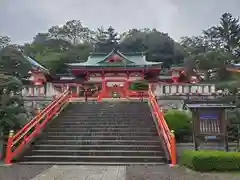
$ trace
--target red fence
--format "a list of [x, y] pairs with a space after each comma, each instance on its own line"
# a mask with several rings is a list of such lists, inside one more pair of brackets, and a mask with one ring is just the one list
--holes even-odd
[[45, 126], [52, 118], [61, 108], [68, 100], [70, 97], [70, 92], [67, 90], [60, 95], [53, 101], [49, 104], [35, 117], [31, 120], [21, 129], [14, 135], [14, 131], [10, 131], [7, 146], [5, 161], [5, 164], [10, 164], [14, 157], [16, 157], [19, 153], [23, 151], [23, 149], [32, 139], [38, 135]]
[[159, 136], [163, 137], [164, 142], [167, 148], [167, 150], [169, 154], [171, 162], [171, 165], [175, 165], [176, 163], [176, 146], [174, 133], [170, 131], [170, 130], [164, 118], [164, 114], [162, 109], [159, 106], [157, 102], [154, 94], [153, 94], [151, 85], [149, 85], [149, 101], [151, 104], [153, 111], [154, 114], [157, 120], [158, 126], [160, 130], [160, 132], [158, 132]]

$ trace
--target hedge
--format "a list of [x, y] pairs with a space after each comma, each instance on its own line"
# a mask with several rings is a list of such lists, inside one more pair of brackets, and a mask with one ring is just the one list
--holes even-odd
[[178, 141], [182, 141], [183, 140], [185, 136], [190, 136], [192, 135], [191, 124], [191, 118], [185, 111], [173, 110], [168, 110], [165, 114], [164, 116], [167, 123], [170, 129], [175, 131], [176, 140]]
[[131, 82], [129, 89], [132, 90], [148, 90], [148, 83], [144, 81], [136, 81], [132, 83]]
[[202, 150], [198, 151], [190, 150], [187, 150], [183, 151], [180, 157], [180, 164], [197, 171], [205, 172], [210, 171], [217, 171], [221, 172], [228, 171], [239, 171], [240, 169], [240, 152], [228, 152], [212, 150]]

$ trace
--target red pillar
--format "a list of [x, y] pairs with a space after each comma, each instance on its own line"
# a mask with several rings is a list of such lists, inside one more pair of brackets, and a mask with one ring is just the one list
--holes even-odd
[[128, 93], [129, 83], [130, 83], [127, 79], [124, 83], [124, 89], [126, 99], [128, 97]]
[[103, 80], [102, 83], [102, 95], [103, 97], [107, 95], [107, 91], [106, 82], [107, 84], [106, 80]]

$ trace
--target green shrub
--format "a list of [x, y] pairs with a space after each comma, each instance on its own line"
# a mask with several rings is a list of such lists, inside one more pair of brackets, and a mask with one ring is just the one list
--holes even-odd
[[132, 83], [131, 84], [129, 88], [131, 90], [147, 90], [148, 88], [148, 83], [143, 81], [136, 81]]
[[168, 110], [165, 114], [164, 116], [167, 123], [170, 129], [175, 131], [176, 140], [179, 141], [181, 141], [182, 140], [184, 136], [191, 136], [192, 133], [191, 128], [191, 118], [185, 111], [173, 110]]
[[184, 151], [183, 151], [180, 157], [180, 164], [197, 171], [205, 172], [208, 171], [239, 171], [240, 169], [240, 152], [229, 152], [210, 150], [202, 150], [198, 151], [190, 150], [186, 150]]

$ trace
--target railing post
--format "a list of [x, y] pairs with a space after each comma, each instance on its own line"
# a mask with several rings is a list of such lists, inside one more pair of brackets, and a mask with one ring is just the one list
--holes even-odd
[[177, 161], [176, 163], [177, 159], [176, 161], [176, 144], [175, 139], [174, 130], [171, 130], [171, 137], [170, 135], [171, 139], [170, 137], [171, 152], [171, 156], [170, 154], [171, 158], [171, 162], [170, 166], [172, 167], [176, 165]]
[[13, 140], [14, 131], [12, 130], [10, 130], [9, 133], [8, 141], [7, 144], [6, 155], [4, 163], [7, 165], [11, 165], [12, 157], [13, 159], [12, 154], [12, 148], [11, 150], [12, 146]]

